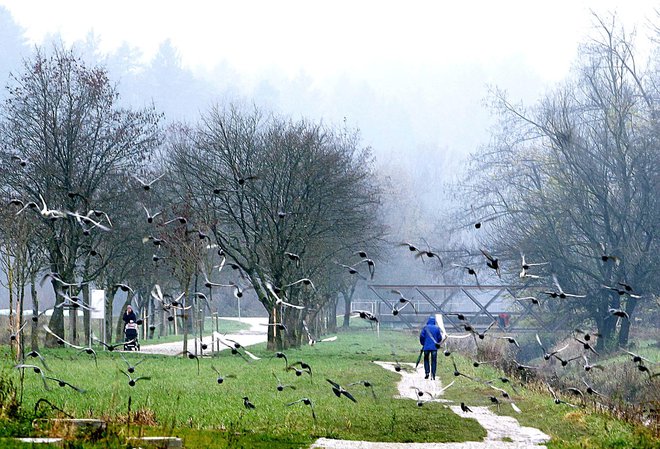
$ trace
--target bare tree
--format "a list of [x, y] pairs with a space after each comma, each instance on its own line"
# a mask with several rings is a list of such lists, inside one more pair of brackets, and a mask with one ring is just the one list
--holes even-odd
[[[660, 190], [659, 176], [660, 158], [657, 150], [659, 93], [650, 72], [643, 72], [636, 63], [631, 42], [616, 26], [616, 22], [607, 23], [597, 18], [600, 35], [582, 47], [575, 77], [553, 91], [531, 109], [512, 104], [502, 92], [494, 92], [494, 104], [501, 117], [500, 128], [491, 145], [477, 155], [470, 171], [471, 200], [492, 220], [487, 227], [491, 230], [485, 242], [496, 248], [502, 260], [517, 260], [509, 263], [511, 279], [518, 277], [521, 250], [531, 259], [550, 261], [546, 279], [537, 281], [544, 291], [557, 290], [550, 276], [553, 272], [564, 290], [587, 296], [567, 301], [548, 300], [548, 310], [555, 315], [594, 323], [603, 337], [598, 343], [600, 347], [627, 344], [630, 327], [639, 301], [649, 301], [651, 293], [658, 290], [657, 268], [659, 253], [657, 233]], [[621, 309], [631, 318], [618, 319], [612, 312]]]
[[269, 348], [299, 346], [302, 335], [302, 322], [305, 314], [318, 310], [325, 300], [323, 292], [330, 293], [334, 287], [322, 284], [323, 272], [337, 259], [374, 240], [381, 231], [377, 214], [378, 190], [371, 172], [371, 159], [368, 151], [360, 148], [356, 134], [341, 132], [306, 121], [296, 122], [263, 114], [259, 111], [245, 112], [235, 107], [224, 109], [216, 107], [206, 114], [197, 129], [182, 128], [170, 142], [171, 174], [192, 203], [198, 225], [208, 229], [229, 263], [234, 264], [233, 283], [249, 282], [269, 314]]
[[[123, 178], [142, 163], [146, 154], [159, 144], [159, 115], [152, 110], [132, 111], [118, 107], [118, 92], [101, 67], [89, 68], [71, 51], [55, 48], [50, 57], [38, 50], [32, 59], [26, 61], [23, 74], [12, 77], [0, 124], [4, 158], [14, 164], [15, 169], [3, 180], [6, 189], [26, 204], [33, 201], [37, 207], [25, 209], [22, 213], [31, 216], [40, 239], [47, 252], [50, 271], [58, 275], [51, 280], [55, 291], [62, 291], [62, 284], [58, 279], [73, 284], [80, 283], [80, 269], [90, 251], [85, 239], [90, 235], [103, 234], [102, 227], [111, 228], [110, 221], [103, 216], [97, 216], [93, 211], [106, 211], [114, 193], [107, 182], [114, 178]], [[63, 335], [63, 307], [56, 307], [49, 325], [58, 335]], [[56, 304], [61, 304], [65, 298], [57, 294]]]

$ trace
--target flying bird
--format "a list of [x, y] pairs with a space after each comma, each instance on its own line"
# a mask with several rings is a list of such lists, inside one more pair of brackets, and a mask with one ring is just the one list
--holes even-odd
[[143, 208], [146, 214], [147, 219], [147, 223], [151, 224], [152, 223], [153, 223], [155, 218], [156, 218], [163, 213], [160, 211], [153, 214], [145, 207], [147, 206], [142, 205]]
[[16, 332], [12, 332], [10, 335], [10, 341], [16, 341], [18, 337], [18, 335], [25, 327], [28, 323], [28, 321], [25, 321], [19, 328]]
[[378, 319], [372, 312], [363, 310], [354, 310], [350, 313], [356, 315], [363, 319], [368, 320], [366, 321], [378, 323], [379, 321]]
[[457, 268], [465, 269], [466, 273], [475, 277], [475, 281], [477, 286], [480, 287], [480, 286], [476, 270], [473, 267], [461, 265], [453, 263], [451, 265]]
[[12, 155], [11, 158], [11, 160], [16, 161], [21, 167], [25, 167], [28, 165], [29, 161], [27, 158], [22, 158], [21, 156], [17, 155]]
[[197, 364], [197, 369], [198, 375], [200, 374], [200, 370], [199, 357], [191, 352], [186, 350], [187, 351], [182, 351], [176, 354], [176, 356], [183, 355], [187, 356], [188, 359], [192, 360], [196, 360]]
[[577, 337], [573, 337], [577, 342], [581, 343], [585, 351], [590, 351], [597, 355], [601, 355], [590, 345], [592, 344], [587, 341], [583, 340], [581, 340]]
[[46, 325], [42, 326], [46, 332], [50, 334], [56, 338], [60, 344], [66, 345], [79, 350], [79, 353], [84, 352], [89, 355], [92, 355], [94, 359], [96, 367], [98, 368], [97, 356], [96, 352], [93, 348], [89, 347], [85, 347], [76, 345], [69, 342], [60, 337], [56, 334]]
[[454, 368], [454, 372], [453, 373], [455, 377], [462, 376], [467, 378], [471, 380], [475, 380], [473, 378], [465, 374], [460, 372], [458, 369], [454, 359], [453, 360], [453, 356], [451, 359], [452, 360], [452, 364]]
[[586, 298], [586, 295], [582, 295], [565, 293], [559, 283], [555, 274], [552, 274], [553, 281], [557, 289], [556, 291], [544, 291], [543, 293], [547, 294], [553, 298], [560, 298], [564, 299], [569, 297], [574, 298]]
[[211, 366], [211, 367], [216, 373], [218, 377], [217, 376], [216, 381], [218, 384], [222, 384], [226, 378], [236, 378], [236, 376], [232, 374], [229, 374], [224, 376], [218, 371], [219, 370], [212, 365]]
[[600, 369], [601, 371], [605, 370], [603, 366], [598, 364], [590, 364], [588, 359], [586, 355], [582, 355], [582, 359], [583, 358], [585, 363], [584, 363], [583, 367], [586, 372], [587, 372], [593, 369]]
[[364, 386], [365, 387], [370, 389], [372, 395], [375, 400], [377, 399], [373, 386], [373, 383], [370, 382], [366, 380], [362, 380], [356, 382], [350, 383], [346, 386], [350, 387], [354, 385], [358, 385], [359, 384]]
[[47, 371], [51, 371], [47, 364], [45, 358], [38, 352], [35, 350], [33, 350], [26, 354], [26, 357], [37, 358], [40, 360], [44, 367]]
[[525, 297], [516, 297], [515, 299], [519, 301], [529, 301], [533, 304], [536, 305], [540, 305], [540, 302], [536, 297], [532, 296], [527, 296]]
[[314, 285], [310, 279], [306, 278], [302, 278], [302, 279], [297, 280], [288, 284], [284, 285], [284, 288], [290, 287], [296, 285], [301, 284], [305, 286], [311, 286], [312, 290], [316, 290], [315, 286]]
[[569, 345], [567, 344], [561, 348], [553, 351], [549, 351], [545, 348], [540, 339], [537, 333], [536, 336], [536, 340], [543, 351], [544, 353], [543, 358], [544, 356], [544, 360], [549, 360], [551, 357], [568, 348]]
[[349, 399], [354, 402], [358, 402], [357, 401], [352, 395], [352, 394], [339, 384], [329, 379], [325, 379], [332, 385], [332, 390], [334, 394], [338, 397], [340, 397], [343, 395]]
[[299, 267], [300, 265], [300, 256], [297, 254], [285, 251], [284, 254], [286, 256], [292, 261], [294, 261], [296, 265], [296, 267]]
[[626, 350], [622, 348], [619, 348], [622, 350], [632, 357], [632, 361], [635, 363], [643, 363], [644, 360], [648, 363], [653, 363], [652, 361], [648, 359], [643, 357], [640, 355]]
[[134, 373], [136, 367], [145, 361], [145, 359], [142, 359], [133, 365], [120, 353], [120, 356], [127, 366], [127, 369], [128, 373]]
[[571, 407], [577, 407], [576, 405], [566, 402], [560, 399], [556, 392], [552, 389], [550, 385], [546, 383], [546, 386], [548, 390], [552, 395], [553, 397], [554, 403], [558, 405], [561, 404], [565, 404]]
[[368, 258], [366, 258], [354, 265], [362, 264], [360, 263], [365, 263], [367, 264], [370, 275], [370, 279], [373, 280], [375, 273], [375, 263], [372, 259]]
[[[485, 335], [496, 323], [496, 321], [492, 321], [483, 332], [479, 333], [479, 332], [473, 329], [472, 332], [478, 336], [478, 338], [482, 340], [485, 339]], [[512, 338], [510, 337], [498, 337], [501, 338]]]
[[[257, 356], [248, 351], [245, 347], [238, 342], [234, 340], [230, 339], [225, 339], [228, 341], [232, 343], [232, 345], [227, 345], [226, 343], [224, 344], [230, 347], [233, 347], [234, 350], [237, 350], [242, 349], [245, 354], [253, 360], [260, 360], [260, 357]], [[234, 354], [234, 351], [232, 351], [232, 354]]]
[[585, 390], [588, 394], [598, 396], [604, 398], [605, 398], [605, 396], [594, 389], [593, 388], [590, 384], [589, 385], [583, 377], [582, 381], [587, 388]]
[[393, 310], [393, 315], [396, 315], [409, 304], [411, 305], [411, 306], [417, 315], [418, 311], [415, 305], [412, 301], [412, 299], [409, 299], [404, 296], [399, 290], [393, 289], [392, 288], [391, 292], [399, 296], [398, 301], [401, 306], [399, 307], [394, 307]]
[[624, 310], [620, 308], [609, 308], [608, 310], [609, 316], [615, 316], [618, 318], [624, 318], [628, 320], [630, 320], [629, 314]]
[[270, 283], [266, 281], [265, 286], [268, 291], [275, 299], [275, 305], [289, 307], [301, 310], [305, 308], [304, 306], [294, 304], [287, 302], [280, 298], [275, 290], [274, 286]]
[[94, 337], [93, 339], [99, 343], [103, 346], [109, 351], [111, 352], [115, 350], [118, 347], [128, 344], [134, 343], [137, 339], [135, 338], [131, 340], [123, 342], [117, 343], [111, 344], [113, 343], [107, 343], [99, 339]]
[[367, 278], [360, 273], [359, 272], [354, 266], [351, 266], [343, 264], [337, 262], [337, 264], [346, 269], [349, 273], [349, 274], [357, 276], [363, 280], [367, 280]]
[[134, 378], [128, 373], [122, 370], [118, 370], [122, 373], [126, 376], [127, 376], [129, 380], [128, 383], [130, 387], [134, 387], [136, 383], [140, 380], [149, 380], [152, 378], [148, 376], [141, 376]]
[[625, 288], [614, 287], [608, 286], [603, 284], [602, 287], [609, 290], [614, 291], [620, 296], [627, 295], [632, 298], [638, 299], [641, 298], [641, 295], [634, 294], [629, 290]]
[[278, 392], [282, 392], [284, 389], [289, 388], [295, 391], [296, 387], [297, 386], [291, 385], [286, 384], [288, 385], [283, 384], [276, 374], [273, 371], [273, 376], [275, 377], [277, 381], [277, 385], [276, 388]]
[[187, 218], [182, 216], [178, 216], [178, 217], [173, 218], [162, 223], [165, 226], [172, 223], [177, 222], [182, 225], [187, 224], [188, 220]]
[[86, 391], [87, 390], [78, 387], [66, 381], [57, 378], [46, 376], [45, 375], [45, 379], [50, 380], [57, 382], [60, 387], [65, 387], [67, 386], [80, 393], [85, 393]]
[[313, 404], [310, 398], [305, 397], [295, 401], [286, 404], [286, 406], [291, 406], [298, 403], [302, 403], [310, 407], [312, 413], [312, 417], [315, 423], [317, 419], [315, 413]]
[[602, 242], [600, 242], [600, 246], [602, 251], [601, 254], [600, 259], [605, 263], [612, 261], [617, 265], [621, 262], [620, 261], [619, 257], [608, 253], [605, 246]]
[[43, 371], [39, 366], [28, 364], [19, 364], [14, 366], [14, 368], [19, 369], [32, 369], [34, 373], [38, 374], [41, 376], [44, 386], [44, 387], [47, 391], [51, 391], [47, 384], [44, 372]]
[[139, 182], [141, 186], [144, 191], [149, 191], [154, 183], [162, 178], [165, 174], [161, 174], [161, 175], [150, 181], [145, 181], [141, 179], [135, 175], [133, 175], [134, 179], [135, 179]]
[[508, 336], [499, 336], [495, 338], [497, 338], [506, 340], [510, 343], [515, 345], [516, 347], [520, 348], [520, 346], [516, 339], [514, 337]]
[[416, 245], [412, 244], [408, 242], [403, 242], [398, 245], [400, 246], [404, 246], [408, 247], [409, 251], [414, 252], [418, 252], [419, 250]]
[[485, 256], [487, 260], [486, 264], [487, 266], [495, 271], [498, 277], [501, 277], [500, 266], [499, 259], [494, 257], [489, 253], [483, 249], [480, 249], [481, 253]]

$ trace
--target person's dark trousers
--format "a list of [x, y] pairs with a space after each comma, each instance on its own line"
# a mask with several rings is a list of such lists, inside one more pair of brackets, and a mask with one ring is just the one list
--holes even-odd
[[[428, 378], [430, 372], [432, 379], [435, 379], [436, 374], [437, 360], [437, 350], [424, 350], [424, 360], [425, 378]], [[429, 355], [430, 357], [430, 365], [429, 362]]]

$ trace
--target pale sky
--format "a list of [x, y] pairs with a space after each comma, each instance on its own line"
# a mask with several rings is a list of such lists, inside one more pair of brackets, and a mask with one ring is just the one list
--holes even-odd
[[104, 1], [82, 0], [0, 0], [0, 4], [8, 8], [18, 23], [26, 29], [31, 42], [40, 43], [47, 33], [59, 32], [67, 42], [82, 39], [91, 30], [100, 37], [103, 50], [115, 49], [124, 41], [141, 48], [147, 58], [153, 55], [162, 41], [169, 38], [180, 51], [183, 63], [190, 68], [210, 67], [224, 59], [240, 71], [252, 74], [269, 67], [277, 67], [292, 75], [303, 70], [316, 79], [347, 72], [363, 78], [379, 68], [397, 65], [413, 70], [477, 61], [483, 63], [504, 59], [521, 57], [545, 78], [555, 80], [563, 76], [575, 55], [576, 42], [588, 33], [591, 26], [590, 7], [599, 12], [616, 10], [625, 24], [640, 23], [644, 17], [652, 17], [657, 2], [642, 0], [614, 1], [610, 0], [492, 1], [447, 2], [443, 1], [230, 1], [188, 1], [124, 0]]
[[[334, 123], [347, 116], [363, 130], [368, 144], [379, 148], [385, 153], [420, 148], [447, 148], [459, 154], [468, 154], [487, 138], [487, 116], [482, 103], [489, 84], [508, 90], [513, 98], [534, 102], [544, 90], [565, 77], [576, 58], [577, 45], [593, 32], [592, 10], [601, 15], [615, 11], [628, 32], [635, 27], [642, 42], [650, 30], [644, 18], [654, 18], [657, 2], [648, 0], [520, 0], [424, 1], [222, 0], [163, 0], [0, 0], [21, 27], [25, 28], [31, 44], [42, 44], [48, 34], [59, 33], [66, 43], [84, 39], [91, 30], [100, 40], [101, 50], [112, 51], [125, 42], [140, 48], [147, 62], [156, 52], [160, 43], [169, 38], [179, 52], [183, 65], [202, 75], [221, 63], [233, 68], [244, 81], [265, 79], [275, 72], [294, 79], [304, 73], [319, 90], [332, 97], [317, 112]], [[379, 102], [376, 106], [352, 101], [356, 92], [341, 90], [347, 83], [369, 89]], [[284, 112], [297, 114], [295, 98]]]

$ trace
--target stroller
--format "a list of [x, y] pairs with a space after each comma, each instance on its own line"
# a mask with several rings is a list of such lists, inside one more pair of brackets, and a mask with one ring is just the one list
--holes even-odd
[[140, 345], [138, 339], [138, 326], [135, 322], [131, 321], [127, 323], [124, 330], [125, 336], [124, 351], [140, 351]]

